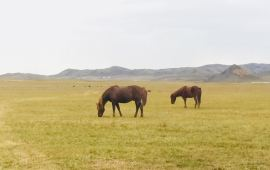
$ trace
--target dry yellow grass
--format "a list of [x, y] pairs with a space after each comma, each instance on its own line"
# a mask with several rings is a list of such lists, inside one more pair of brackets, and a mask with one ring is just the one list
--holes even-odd
[[[184, 109], [182, 100], [178, 99], [175, 105], [171, 105], [169, 97], [171, 92], [185, 84], [190, 85], [194, 83], [171, 82], [99, 81], [72, 81], [0, 81], [0, 169], [270, 169], [270, 129], [269, 125], [270, 119], [270, 84], [209, 84], [199, 83], [203, 90], [202, 101], [202, 109], [193, 109], [194, 101], [189, 99], [188, 103], [189, 109]], [[112, 117], [111, 105], [107, 103], [105, 117], [101, 118], [97, 117], [95, 104], [103, 91], [108, 87], [115, 84], [124, 85], [136, 84], [144, 86], [152, 91], [149, 96], [144, 118], [133, 118], [135, 108], [133, 103], [121, 105], [124, 117]]]

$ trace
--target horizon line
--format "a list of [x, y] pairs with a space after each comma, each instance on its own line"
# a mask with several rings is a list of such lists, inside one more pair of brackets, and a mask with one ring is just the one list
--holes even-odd
[[240, 65], [258, 64], [266, 64], [266, 65], [270, 64], [270, 63], [262, 63], [250, 62], [252, 63], [238, 64], [223, 64], [217, 63], [207, 64], [196, 66], [186, 66], [176, 67], [158, 68], [130, 68], [118, 65], [114, 65], [106, 67], [100, 68], [87, 68], [83, 69], [77, 68], [67, 68], [61, 71], [54, 74], [43, 74], [28, 72], [12, 72], [0, 73], [0, 75], [13, 74], [28, 74], [44, 76], [50, 76], [59, 74], [64, 71], [69, 70], [76, 70], [80, 71], [87, 70], [101, 70], [110, 68], [117, 67], [130, 70], [145, 70], [143, 69], [150, 70], [162, 70], [167, 69], [184, 68], [194, 68], [206, 66], [213, 65], [222, 65], [227, 66], [238, 65], [242, 66]]

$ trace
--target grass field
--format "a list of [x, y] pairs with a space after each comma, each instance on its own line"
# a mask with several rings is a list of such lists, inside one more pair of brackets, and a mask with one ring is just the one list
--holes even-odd
[[[182, 99], [178, 99], [175, 105], [171, 105], [169, 97], [170, 93], [185, 84], [189, 85], [193, 83], [173, 82], [147, 82], [123, 81], [115, 82], [99, 81], [95, 82], [83, 81], [8, 81], [1, 80], [0, 85], [0, 169], [144, 169], [270, 169], [270, 84], [210, 84], [198, 83], [202, 88], [203, 92], [201, 109], [195, 110], [193, 100], [189, 99], [188, 104], [189, 108], [184, 110]], [[112, 110], [109, 102], [106, 106], [106, 112], [103, 118], [97, 118], [96, 103], [102, 92], [108, 87], [115, 84], [124, 85], [138, 84], [151, 90], [145, 110], [144, 118], [133, 118], [135, 108], [134, 103], [120, 105], [124, 116], [112, 118]]]

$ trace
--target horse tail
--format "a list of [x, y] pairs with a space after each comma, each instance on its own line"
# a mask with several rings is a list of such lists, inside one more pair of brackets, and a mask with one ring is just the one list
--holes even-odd
[[144, 89], [143, 93], [142, 94], [142, 102], [143, 106], [145, 106], [147, 102], [147, 95], [148, 91]]

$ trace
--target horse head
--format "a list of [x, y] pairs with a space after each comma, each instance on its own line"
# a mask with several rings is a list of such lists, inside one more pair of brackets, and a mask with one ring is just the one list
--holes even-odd
[[95, 105], [97, 105], [97, 109], [98, 113], [97, 112], [98, 116], [98, 117], [102, 117], [105, 111], [105, 110], [102, 100], [100, 99], [98, 103]]
[[170, 97], [171, 99], [171, 104], [175, 104], [176, 98], [177, 97], [173, 94], [172, 93]]

